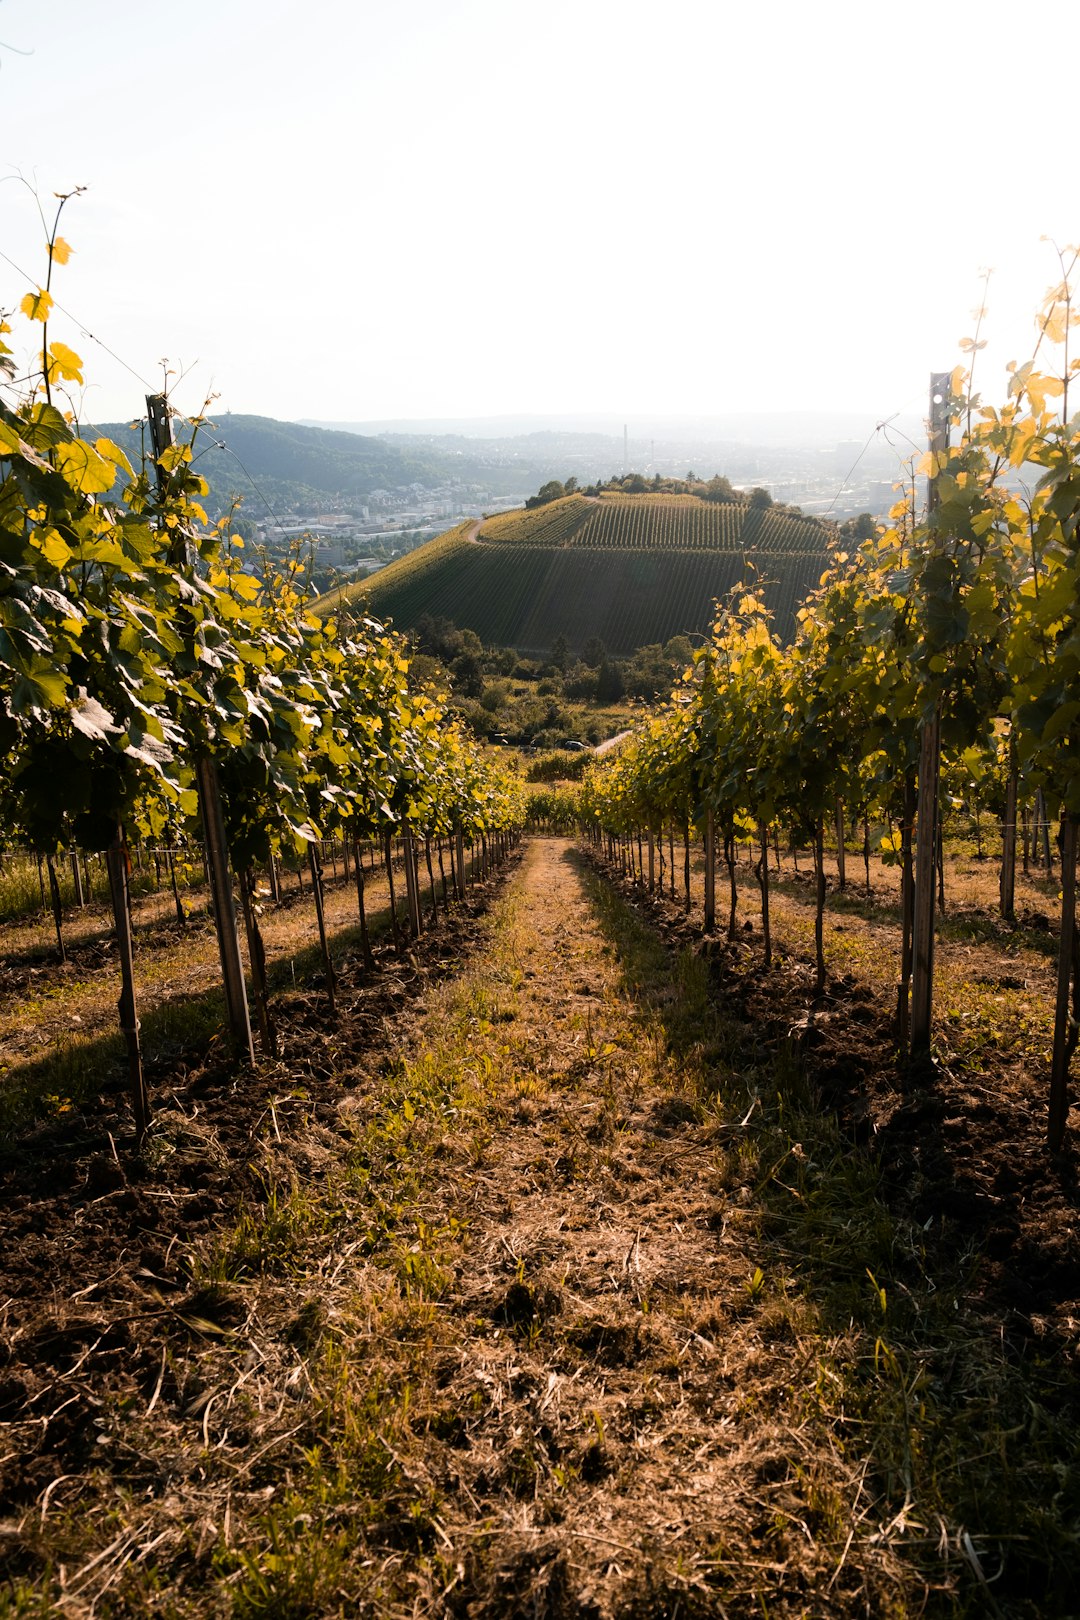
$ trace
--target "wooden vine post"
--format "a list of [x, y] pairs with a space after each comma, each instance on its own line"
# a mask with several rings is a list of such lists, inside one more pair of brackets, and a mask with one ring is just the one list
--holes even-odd
[[278, 1057], [276, 1035], [269, 1009], [265, 949], [259, 925], [256, 904], [256, 886], [253, 872], [249, 869], [239, 874], [241, 903], [247, 938], [253, 992], [263, 1051], [271, 1059]]
[[826, 984], [826, 966], [824, 954], [824, 915], [826, 896], [826, 883], [824, 865], [824, 823], [819, 819], [814, 826], [812, 843], [815, 877], [815, 922], [814, 929], [815, 951], [815, 993], [820, 995]]
[[896, 1024], [898, 1047], [901, 1052], [908, 1050], [910, 1014], [910, 995], [912, 964], [912, 929], [914, 910], [914, 876], [912, 852], [916, 799], [915, 773], [910, 769], [905, 772], [900, 832], [901, 870], [901, 973], [898, 988]]
[[724, 829], [724, 856], [728, 874], [729, 906], [727, 937], [733, 943], [737, 937], [737, 908], [738, 904], [737, 865], [738, 852], [734, 824]]
[[395, 949], [400, 953], [403, 942], [397, 911], [397, 900], [393, 868], [393, 842], [392, 833], [388, 828], [383, 835], [383, 850], [389, 890], [390, 904], [390, 917], [392, 933]]
[[[936, 704], [932, 714], [923, 720], [920, 731], [916, 833], [910, 1036], [909, 1052], [912, 1058], [930, 1052], [933, 992], [934, 924], [940, 764], [940, 704]], [[930, 389], [930, 451], [937, 455], [948, 448], [950, 373], [932, 373]], [[928, 509], [932, 513], [938, 505], [936, 470], [928, 485]]]
[[[196, 781], [205, 842], [207, 874], [211, 893], [233, 1055], [254, 1064], [254, 1049], [230, 871], [216, 764], [208, 756], [201, 756], [195, 760]], [[149, 395], [146, 404], [159, 490], [163, 496], [167, 474], [161, 460], [172, 444], [172, 427], [166, 398], [162, 395]], [[170, 547], [170, 562], [179, 569], [185, 563], [186, 541], [181, 534]]]
[[122, 828], [118, 827], [114, 838], [108, 849], [106, 859], [121, 973], [121, 992], [118, 1002], [119, 1019], [127, 1051], [130, 1088], [137, 1144], [141, 1144], [149, 1125], [149, 1104], [143, 1068], [135, 990], [134, 964], [129, 895], [129, 859]]
[[[1045, 793], [1041, 787], [1036, 791], [1035, 804], [1036, 847], [1049, 877], [1053, 876], [1053, 859], [1051, 847], [1049, 819], [1047, 811]], [[1035, 864], [1040, 864], [1038, 858]]]
[[67, 954], [63, 934], [63, 915], [62, 898], [53, 855], [49, 853], [46, 858], [46, 865], [48, 876], [50, 897], [60, 963], [67, 963]]
[[1068, 1083], [1069, 1066], [1077, 1043], [1078, 1027], [1075, 1002], [1078, 986], [1076, 980], [1077, 971], [1076, 898], [1077, 819], [1066, 811], [1061, 822], [1061, 930], [1059, 944], [1054, 1033], [1049, 1100], [1048, 1144], [1052, 1152], [1059, 1151], [1063, 1145], [1069, 1108]]
[[254, 1049], [242, 959], [240, 954], [238, 924], [235, 909], [216, 766], [208, 756], [200, 756], [194, 763], [205, 842], [207, 866], [231, 1040], [235, 1056], [254, 1064]]
[[176, 867], [175, 850], [171, 848], [167, 850], [167, 861], [177, 923], [182, 929], [187, 927], [187, 918], [179, 891]]
[[432, 911], [432, 920], [433, 926], [437, 927], [439, 920], [438, 904], [436, 892], [436, 880], [433, 868], [430, 837], [425, 836], [424, 843], [424, 856], [429, 879]]
[[323, 875], [320, 853], [315, 842], [309, 842], [308, 847], [308, 856], [319, 938], [325, 976], [330, 1014], [336, 1017], [336, 978], [327, 935], [325, 915]]
[[914, 905], [912, 936], [912, 955], [910, 1052], [913, 1057], [930, 1051], [934, 955], [937, 826], [940, 759], [940, 713], [936, 711], [921, 727], [918, 775], [918, 806], [916, 814]]
[[1000, 874], [1000, 909], [1003, 920], [1012, 922], [1015, 917], [1015, 884], [1017, 837], [1018, 773], [1015, 738], [1011, 735], [1009, 745], [1009, 765], [1006, 783], [1006, 795], [1002, 829], [1002, 860]]
[[757, 875], [761, 897], [763, 942], [764, 952], [763, 965], [767, 969], [771, 966], [772, 960], [768, 855], [768, 827], [764, 821], [758, 823], [759, 838], [761, 854], [757, 869]]
[[87, 904], [83, 881], [81, 865], [77, 848], [73, 846], [70, 851], [70, 860], [74, 889], [74, 897], [76, 906], [83, 910]]
[[370, 970], [374, 965], [374, 961], [367, 924], [365, 897], [365, 880], [361, 848], [358, 838], [354, 846], [354, 860], [353, 864], [357, 896], [364, 967]]
[[689, 818], [684, 814], [682, 827], [684, 855], [683, 867], [684, 911], [688, 916], [691, 910], [691, 840]]
[[414, 837], [410, 825], [405, 821], [402, 826], [402, 835], [407, 901], [411, 934], [414, 939], [418, 939], [422, 932], [422, 919], [419, 889], [417, 854]]

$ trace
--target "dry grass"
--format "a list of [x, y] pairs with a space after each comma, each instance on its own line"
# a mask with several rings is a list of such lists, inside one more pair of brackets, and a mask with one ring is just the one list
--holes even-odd
[[[946, 910], [937, 915], [934, 1042], [940, 1062], [978, 1068], [984, 1052], [992, 1048], [1033, 1073], [1046, 1070], [1052, 1043], [1058, 882], [1033, 869], [1031, 875], [1017, 874], [1015, 923], [1007, 924], [998, 917], [997, 861], [980, 859], [960, 840], [945, 855]], [[880, 1006], [894, 1008], [900, 973], [899, 869], [871, 856], [871, 892], [866, 892], [862, 858], [847, 852], [847, 890], [839, 892], [835, 854], [825, 857], [828, 886], [824, 947], [827, 970], [833, 979], [854, 979], [869, 989]], [[770, 913], [774, 947], [783, 955], [809, 961], [813, 959], [814, 893], [810, 855], [784, 852], [779, 876], [771, 864]], [[739, 851], [737, 924], [741, 954], [749, 964], [762, 947], [760, 893], [746, 846]], [[703, 863], [699, 849], [694, 851], [691, 887], [694, 917], [700, 928], [704, 899]], [[728, 897], [726, 869], [719, 863], [717, 883], [718, 924], [726, 928]], [[682, 850], [676, 844], [676, 895], [682, 900]], [[664, 868], [665, 893], [670, 893], [670, 872]]]
[[[414, 1616], [779, 1617], [1066, 1614], [1076, 1558], [1075, 1416], [1063, 1370], [1017, 1355], [970, 1298], [974, 1260], [891, 1210], [873, 1160], [853, 1147], [793, 1055], [718, 1006], [706, 959], [672, 949], [561, 842], [539, 841], [484, 932], [483, 951], [369, 1045], [335, 1049], [336, 1106], [282, 1074], [245, 1156], [256, 1172], [237, 1218], [193, 1247], [181, 1236], [55, 1304], [53, 1324], [35, 1323], [33, 1388], [0, 1390], [0, 1467], [47, 1423], [67, 1431], [66, 1466], [0, 1497], [0, 1549], [10, 1576], [0, 1615]], [[190, 1155], [193, 1167], [228, 1148], [188, 1115], [162, 1122], [158, 1150]], [[19, 1347], [20, 1309], [9, 1301], [4, 1332]]]
[[[55, 933], [40, 917], [5, 925], [0, 1001], [0, 1142], [30, 1119], [64, 1113], [91, 1095], [105, 1073], [123, 1074], [125, 1058], [115, 1010], [119, 981], [111, 914], [101, 900], [64, 918], [70, 959], [63, 966], [55, 959]], [[136, 898], [133, 904], [138, 1005], [147, 1062], [160, 1067], [205, 1051], [224, 1025], [224, 1008], [217, 943], [204, 889], [187, 895], [188, 927], [177, 926], [171, 894], [155, 893]], [[321, 978], [322, 964], [309, 881], [282, 872], [283, 903], [274, 906], [264, 898], [261, 922], [272, 988], [290, 992]], [[335, 959], [346, 965], [361, 953], [354, 879], [334, 876], [327, 867], [325, 916]], [[367, 872], [365, 900], [372, 937], [381, 938], [389, 932], [389, 889], [382, 866]], [[400, 872], [395, 877], [399, 914], [405, 907]]]

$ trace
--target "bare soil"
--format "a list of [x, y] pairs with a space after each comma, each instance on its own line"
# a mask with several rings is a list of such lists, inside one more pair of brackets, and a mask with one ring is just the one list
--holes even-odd
[[[1036, 1076], [1001, 1054], [911, 1077], [897, 1070], [888, 1005], [850, 975], [816, 1002], [796, 947], [766, 980], [746, 946], [703, 946], [675, 907], [621, 886], [643, 922], [639, 939], [603, 898], [610, 888], [565, 840], [533, 839], [505, 885], [492, 882], [402, 962], [385, 953], [373, 980], [347, 970], [341, 1015], [330, 1024], [317, 991], [279, 995], [282, 1060], [241, 1076], [206, 1058], [158, 1078], [162, 1105], [147, 1152], [131, 1156], [121, 1094], [40, 1125], [0, 1167], [0, 1576], [0, 1616], [406, 1615], [570, 1617], [1036, 1615], [1019, 1576], [988, 1597], [977, 1525], [923, 1523], [870, 1445], [868, 1416], [829, 1392], [858, 1357], [854, 1332], [781, 1280], [760, 1202], [769, 1178], [742, 1148], [745, 1124], [712, 1104], [702, 1078], [729, 1065], [798, 1060], [856, 1157], [879, 1158], [890, 1200], [936, 1255], [978, 1248], [970, 1296], [956, 1304], [971, 1335], [1038, 1344], [1074, 1380], [1080, 1319], [1075, 1152], [1046, 1162]], [[731, 1020], [730, 1035], [671, 1033], [702, 985]], [[1060, 1397], [1063, 1422], [1077, 1404], [1073, 1383]]]
[[[762, 969], [760, 891], [742, 872], [736, 942], [723, 936], [699, 945], [711, 963], [715, 994], [775, 1048], [790, 1045], [855, 1142], [871, 1150], [891, 1185], [894, 1205], [926, 1228], [947, 1225], [956, 1243], [980, 1247], [979, 1294], [1009, 1330], [1047, 1340], [1080, 1368], [1080, 1197], [1074, 1085], [1071, 1133], [1062, 1153], [1051, 1157], [1046, 1147], [1048, 1077], [1055, 987], [1054, 880], [1019, 877], [1017, 922], [1007, 925], [993, 912], [997, 866], [964, 859], [950, 861], [947, 902], [935, 954], [934, 1060], [914, 1070], [904, 1066], [896, 1047], [895, 988], [900, 972], [897, 870], [873, 863], [873, 895], [864, 902], [849, 855], [847, 896], [837, 895], [832, 866], [825, 952], [830, 974], [824, 996], [813, 995], [813, 880], [806, 871], [773, 884], [770, 909], [776, 961], [768, 973]], [[621, 887], [673, 942], [699, 941], [699, 930], [678, 904], [625, 882]]]
[[[60, 1049], [75, 1050], [116, 1033], [119, 969], [111, 912], [105, 902], [95, 901], [82, 910], [69, 910], [63, 919], [67, 962], [59, 963], [53, 922], [37, 917], [5, 923], [0, 934], [0, 1085], [18, 1083], [19, 1071]], [[216, 939], [205, 888], [184, 891], [186, 926], [179, 925], [171, 893], [159, 892], [136, 897], [132, 906], [139, 1015], [146, 1020], [159, 1008], [220, 992], [220, 967]], [[319, 944], [309, 879], [282, 871], [282, 901], [263, 907], [260, 925], [272, 974], [276, 980], [304, 982]], [[335, 957], [347, 962], [359, 949], [358, 905], [354, 878], [332, 873], [328, 864], [324, 879], [326, 927], [333, 940]], [[389, 885], [381, 862], [372, 869], [365, 863], [365, 899], [370, 927], [385, 932], [389, 918]], [[404, 877], [395, 862], [395, 883], [399, 914], [403, 909]]]

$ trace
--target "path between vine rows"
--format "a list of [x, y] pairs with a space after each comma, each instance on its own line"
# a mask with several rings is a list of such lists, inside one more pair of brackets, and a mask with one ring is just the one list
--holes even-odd
[[[721, 1301], [733, 1299], [740, 1315], [752, 1266], [739, 1234], [740, 1216], [718, 1192], [714, 1136], [666, 1066], [662, 1038], [627, 991], [622, 963], [583, 893], [580, 860], [563, 840], [545, 840], [528, 848], [511, 946], [522, 977], [515, 997], [497, 992], [489, 1011], [507, 1032], [509, 1103], [478, 1163], [453, 1178], [429, 1210], [432, 1221], [466, 1220], [468, 1228], [453, 1286], [456, 1348], [444, 1367], [447, 1407], [463, 1416], [468, 1443], [453, 1460], [460, 1548], [476, 1528], [475, 1505], [494, 1512], [500, 1545], [487, 1560], [485, 1598], [493, 1612], [603, 1612], [620, 1607], [630, 1586], [648, 1611], [650, 1581], [672, 1602], [697, 1584], [698, 1566], [713, 1568], [718, 1545], [751, 1546], [762, 1513], [757, 1482], [775, 1472], [781, 1436], [767, 1420], [743, 1429], [738, 1416], [754, 1398], [745, 1377], [782, 1378], [786, 1353], [749, 1349]], [[684, 1572], [668, 1592], [674, 1563]]]
[[[920, 1613], [920, 1584], [894, 1555], [877, 1482], [858, 1446], [833, 1443], [820, 1367], [845, 1354], [842, 1331], [827, 1338], [761, 1287], [753, 1164], [739, 1165], [740, 1125], [702, 1103], [701, 1070], [720, 1053], [673, 1055], [664, 1020], [683, 995], [687, 958], [645, 971], [584, 859], [564, 839], [536, 839], [470, 939], [456, 937], [458, 971], [326, 1033], [301, 1028], [249, 1104], [210, 1077], [174, 1094], [158, 1154], [137, 1174], [99, 1154], [63, 1194], [14, 1178], [12, 1241], [0, 1273], [0, 1563], [73, 1616], [328, 1614], [503, 1616], [843, 1615]], [[458, 1075], [440, 1102], [441, 1072]]]

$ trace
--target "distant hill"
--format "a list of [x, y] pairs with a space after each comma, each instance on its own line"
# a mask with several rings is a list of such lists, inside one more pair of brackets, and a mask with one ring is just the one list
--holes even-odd
[[[503, 442], [510, 438], [572, 437], [600, 441], [606, 446], [621, 447], [624, 424], [636, 445], [695, 445], [710, 453], [716, 445], [749, 444], [764, 446], [831, 446], [842, 440], [863, 440], [875, 429], [875, 416], [865, 411], [833, 412], [803, 411], [739, 412], [687, 415], [566, 412], [558, 415], [524, 414], [466, 418], [385, 418], [363, 422], [310, 422], [315, 425], [386, 437], [463, 435], [473, 439]], [[917, 437], [923, 431], [921, 418], [914, 415], [895, 417], [896, 427]]]
[[707, 632], [716, 600], [755, 570], [783, 634], [790, 633], [796, 607], [826, 567], [831, 528], [817, 520], [744, 503], [713, 504], [693, 496], [605, 495], [595, 500], [576, 494], [540, 507], [489, 518], [480, 528], [464, 523], [387, 567], [368, 582], [321, 600], [323, 610], [352, 601], [408, 630], [426, 613], [475, 631], [485, 643], [544, 653], [561, 634], [578, 651], [595, 635], [614, 653], [628, 654], [639, 646], [665, 642], [677, 634]]
[[[199, 471], [210, 485], [209, 509], [214, 516], [227, 506], [234, 492], [243, 496], [246, 513], [259, 521], [267, 516], [262, 498], [275, 510], [326, 508], [357, 503], [377, 488], [396, 489], [416, 482], [431, 488], [452, 477], [466, 480], [480, 471], [467, 457], [441, 455], [420, 447], [393, 447], [379, 438], [292, 423], [259, 416], [224, 413], [198, 430], [195, 449]], [[105, 433], [123, 447], [135, 463], [142, 453], [144, 427], [110, 423], [88, 431]]]

